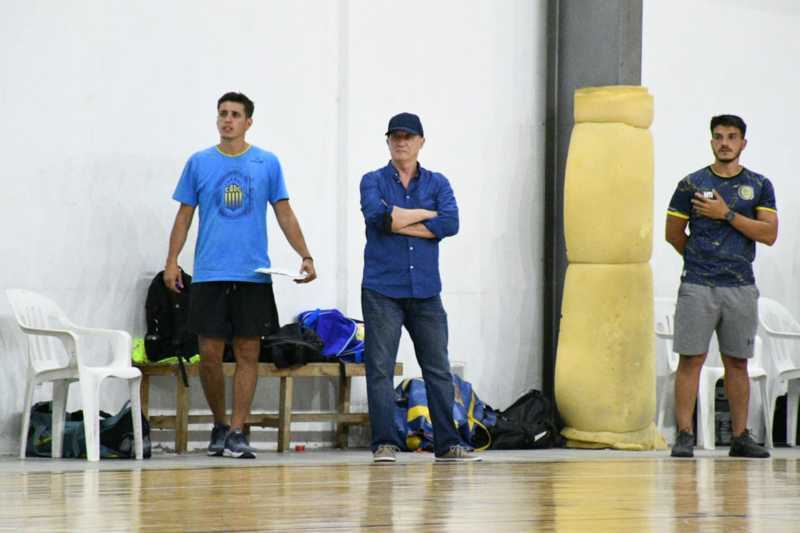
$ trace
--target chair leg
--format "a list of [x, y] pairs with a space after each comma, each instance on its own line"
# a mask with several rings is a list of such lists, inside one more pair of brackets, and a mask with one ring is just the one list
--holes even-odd
[[770, 401], [770, 395], [768, 389], [768, 381], [766, 376], [759, 379], [760, 383], [760, 387], [762, 408], [762, 412], [764, 417], [765, 431], [765, 436], [764, 440], [766, 448], [774, 448], [774, 445], [772, 435], [772, 407]]
[[24, 400], [24, 405], [22, 415], [20, 441], [20, 458], [24, 459], [26, 456], [27, 440], [30, 429], [30, 419], [32, 407], [33, 394], [36, 385], [35, 381], [29, 379], [26, 384]]
[[63, 448], [66, 407], [68, 392], [70, 382], [65, 380], [55, 380], [53, 384], [52, 421], [52, 426], [51, 457], [56, 458], [61, 458], [63, 454]]
[[777, 399], [776, 391], [778, 386], [778, 381], [770, 383], [769, 380], [767, 388], [768, 392], [766, 417], [768, 426], [766, 430], [770, 440], [770, 447], [774, 447], [774, 443], [772, 439], [772, 435], [774, 426], [774, 417]]
[[100, 448], [99, 413], [99, 389], [100, 383], [92, 376], [88, 376], [84, 374], [80, 379], [80, 384], [84, 417], [84, 427], [87, 459], [90, 461], [99, 461], [100, 457], [99, 446]]
[[134, 444], [135, 456], [137, 460], [143, 460], [143, 442], [142, 417], [140, 390], [142, 378], [138, 377], [133, 379], [129, 380], [129, 394], [131, 401], [131, 411], [134, 434]]
[[697, 420], [698, 444], [704, 449], [711, 450], [715, 448], [715, 389], [717, 380], [710, 379], [701, 372], [697, 398]]
[[796, 446], [797, 423], [800, 394], [800, 380], [791, 380], [788, 385], [787, 402], [786, 428], [787, 434], [787, 444], [792, 447]]
[[663, 377], [663, 382], [659, 400], [657, 418], [657, 430], [659, 434], [663, 434], [663, 428], [666, 411], [666, 402], [670, 388], [671, 383], [674, 391], [674, 374]]

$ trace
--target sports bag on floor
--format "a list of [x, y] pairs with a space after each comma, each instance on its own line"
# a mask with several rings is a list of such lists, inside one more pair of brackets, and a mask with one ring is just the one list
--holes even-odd
[[533, 449], [557, 447], [563, 446], [563, 439], [557, 426], [555, 409], [550, 399], [537, 390], [532, 389], [521, 397], [504, 411], [497, 412], [496, 422], [490, 429], [492, 440], [490, 449]]
[[[115, 416], [100, 410], [100, 458], [134, 458], [132, 411], [127, 402]], [[26, 457], [51, 457], [52, 441], [52, 401], [42, 401], [32, 405], [26, 451]], [[86, 458], [86, 448], [83, 412], [79, 410], [65, 415], [64, 431], [62, 453], [62, 458]], [[143, 452], [144, 458], [151, 458], [150, 426], [146, 418], [142, 415]]]

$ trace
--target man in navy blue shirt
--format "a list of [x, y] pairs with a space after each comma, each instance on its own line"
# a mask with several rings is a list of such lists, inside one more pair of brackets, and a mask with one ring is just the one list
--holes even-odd
[[391, 160], [385, 167], [365, 174], [360, 184], [361, 207], [365, 220], [367, 241], [365, 249], [362, 288], [362, 308], [365, 324], [365, 359], [373, 457], [375, 462], [394, 462], [405, 437], [394, 426], [395, 409], [393, 377], [402, 326], [406, 328], [414, 344], [417, 359], [423, 374], [434, 433], [434, 451], [437, 461], [456, 462], [481, 460], [461, 445], [452, 416], [454, 393], [447, 351], [448, 334], [447, 317], [440, 298], [441, 284], [438, 265], [439, 241], [458, 232], [458, 207], [448, 180], [441, 174], [422, 168], [418, 161], [418, 153], [426, 141], [419, 116], [409, 113], [401, 113], [391, 118], [386, 134]]
[[749, 397], [748, 359], [753, 356], [758, 313], [757, 302], [759, 296], [752, 269], [756, 242], [772, 245], [777, 238], [778, 222], [773, 185], [767, 178], [740, 165], [739, 157], [746, 145], [744, 120], [734, 115], [722, 115], [711, 118], [711, 146], [715, 159], [713, 163], [687, 176], [680, 181], [670, 202], [666, 225], [666, 239], [685, 260], [676, 306], [673, 349], [681, 355], [675, 381], [675, 403], [677, 435], [672, 451], [672, 457], [693, 457], [692, 415], [696, 400], [700, 372], [705, 361], [711, 336], [716, 331], [725, 372], [725, 387], [730, 406], [733, 437], [729, 455], [741, 457], [769, 457], [769, 452], [754, 442], [746, 427]]

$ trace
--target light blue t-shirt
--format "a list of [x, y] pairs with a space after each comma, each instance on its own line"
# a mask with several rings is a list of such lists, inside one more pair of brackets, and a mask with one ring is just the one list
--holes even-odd
[[245, 152], [235, 156], [226, 155], [215, 146], [193, 154], [186, 164], [173, 195], [173, 200], [192, 206], [199, 206], [199, 229], [195, 253], [193, 282], [226, 281], [238, 281], [266, 283], [271, 281], [268, 276], [254, 272], [256, 268], [269, 267], [266, 209], [268, 204], [289, 198], [281, 167], [276, 155], [251, 145]]

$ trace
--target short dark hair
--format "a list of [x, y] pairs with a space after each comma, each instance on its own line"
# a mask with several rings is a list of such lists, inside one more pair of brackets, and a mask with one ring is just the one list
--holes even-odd
[[712, 116], [710, 123], [710, 128], [712, 135], [714, 130], [718, 126], [723, 126], [734, 127], [740, 130], [743, 138], [745, 137], [747, 127], [742, 118], [736, 115], [724, 114], [725, 115]]
[[245, 111], [246, 118], [251, 118], [254, 112], [254, 102], [242, 93], [236, 92], [227, 92], [218, 99], [217, 106], [218, 110], [223, 102], [229, 101], [243, 104]]

